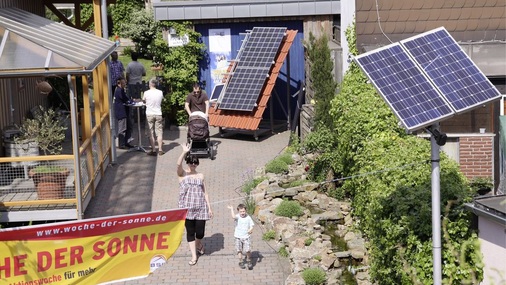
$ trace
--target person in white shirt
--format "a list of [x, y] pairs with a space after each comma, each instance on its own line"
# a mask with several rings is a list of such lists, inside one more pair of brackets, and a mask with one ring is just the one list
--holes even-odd
[[[231, 212], [231, 216], [235, 221], [235, 229], [234, 233], [235, 241], [235, 246], [237, 254], [239, 258], [239, 264], [240, 268], [244, 269], [246, 267], [244, 263], [247, 263], [248, 268], [250, 271], [253, 267], [251, 260], [251, 234], [253, 230], [254, 223], [251, 217], [247, 214], [246, 210], [246, 206], [244, 204], [240, 204], [237, 206], [238, 214], [235, 214], [232, 206], [228, 206]], [[246, 262], [243, 260], [243, 253], [245, 253], [247, 258]]]
[[156, 156], [157, 152], [155, 150], [155, 134], [158, 145], [158, 155], [162, 155], [165, 153], [162, 148], [163, 141], [163, 122], [162, 111], [161, 106], [163, 98], [163, 92], [155, 87], [158, 83], [155, 77], [149, 80], [149, 89], [143, 93], [143, 100], [146, 106], [146, 119], [149, 130], [149, 136], [151, 148], [151, 151], [146, 154]]

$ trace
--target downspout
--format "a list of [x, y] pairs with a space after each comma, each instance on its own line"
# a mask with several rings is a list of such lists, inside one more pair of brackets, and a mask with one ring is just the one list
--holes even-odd
[[[106, 60], [107, 66], [107, 78], [109, 93], [108, 99], [109, 101], [109, 108], [111, 132], [111, 137], [113, 138], [111, 141], [111, 164], [115, 165], [117, 160], [116, 143], [116, 123], [113, 105], [112, 98], [113, 92], [111, 83], [110, 72], [110, 67], [109, 65], [110, 59], [109, 56]], [[107, 9], [107, 0], [101, 0], [101, 8], [102, 30], [103, 38], [108, 39], [109, 37], [108, 32]]]
[[82, 203], [81, 175], [80, 163], [79, 140], [78, 130], [77, 115], [77, 99], [75, 95], [74, 85], [72, 84], [71, 75], [68, 73], [67, 77], [69, 89], [70, 105], [71, 118], [72, 134], [72, 146], [74, 157], [74, 186], [76, 190], [77, 210], [77, 219], [79, 220], [83, 219], [84, 213]]

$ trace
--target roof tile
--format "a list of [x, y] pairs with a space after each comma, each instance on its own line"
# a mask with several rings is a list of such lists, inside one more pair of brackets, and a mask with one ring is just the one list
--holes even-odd
[[[496, 7], [500, 4], [498, 4], [498, 0], [487, 0], [484, 6], [485, 7]], [[501, 0], [501, 5], [504, 6], [504, 0]]]
[[360, 7], [359, 10], [364, 11], [369, 11], [377, 9], [375, 7], [375, 5], [374, 0], [370, 0], [366, 1], [355, 1], [359, 4], [358, 6]]
[[427, 21], [428, 20], [430, 15], [430, 11], [428, 10], [420, 10], [419, 12], [419, 16], [418, 20], [425, 21]]
[[405, 1], [394, 1], [392, 6], [391, 7], [392, 10], [398, 10], [402, 9], [403, 5], [403, 2]]
[[405, 33], [414, 33], [416, 28], [416, 22], [406, 22], [405, 27]]
[[477, 21], [475, 20], [470, 20], [466, 21], [461, 23], [463, 24], [458, 25], [454, 31], [457, 32], [471, 31], [475, 31], [477, 29], [478, 25]]
[[471, 1], [461, 0], [456, 0], [454, 1], [453, 2], [453, 8], [461, 8], [465, 6], [466, 2], [470, 2]]
[[409, 11], [401, 10], [399, 10], [400, 12], [398, 19], [398, 23], [399, 21], [402, 22], [406, 22], [408, 20], [409, 16]]
[[461, 9], [451, 9], [451, 11], [450, 15], [449, 20], [456, 20], [460, 19]]
[[434, 21], [440, 19], [441, 15], [441, 10], [439, 9], [435, 9], [430, 11], [428, 20], [430, 21]]
[[461, 11], [461, 15], [459, 20], [466, 20], [470, 19], [473, 14], [473, 12], [472, 8], [462, 8]]
[[[289, 50], [297, 34], [297, 30], [287, 30], [286, 35], [282, 41], [279, 53], [277, 55], [268, 80], [259, 97], [258, 104], [251, 112], [216, 109], [212, 106], [209, 111], [209, 124], [213, 126], [238, 129], [251, 130], [257, 130], [260, 123], [273, 89], [280, 70], [285, 60]], [[232, 68], [230, 64], [229, 69]]]
[[487, 5], [487, 0], [476, 0], [472, 1], [468, 1], [470, 2], [474, 2], [473, 5], [475, 7], [485, 7], [486, 3]]

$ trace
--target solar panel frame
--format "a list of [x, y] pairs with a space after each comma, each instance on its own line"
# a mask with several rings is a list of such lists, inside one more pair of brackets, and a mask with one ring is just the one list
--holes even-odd
[[448, 101], [456, 113], [461, 113], [498, 99], [502, 96], [495, 86], [493, 85], [452, 37], [443, 26], [425, 33], [400, 41], [401, 44], [434, 84], [441, 92], [442, 96]]
[[219, 109], [242, 111], [251, 111], [254, 109], [257, 100], [269, 76], [268, 70], [264, 69], [254, 69], [237, 67], [231, 75], [230, 80], [227, 85], [223, 95], [219, 102]]
[[274, 62], [274, 60], [281, 42], [286, 32], [286, 28], [268, 27], [254, 27], [248, 37], [245, 45], [243, 49], [242, 48], [238, 66], [243, 67], [270, 68]]
[[441, 96], [439, 92], [426, 76], [410, 58], [399, 42], [390, 45], [365, 53], [354, 58], [355, 61], [364, 72], [392, 110], [397, 117], [407, 130], [412, 131], [430, 125], [453, 115], [453, 111], [448, 104]]
[[211, 95], [209, 98], [209, 101], [212, 102], [218, 101], [219, 98], [224, 88], [225, 84], [216, 84], [213, 88]]
[[256, 105], [259, 97], [269, 76], [269, 72], [274, 62], [280, 46], [286, 33], [286, 27], [255, 27], [247, 33], [242, 47], [238, 53], [236, 61], [235, 69], [229, 77], [221, 96], [218, 100], [218, 108], [223, 110], [252, 111]]

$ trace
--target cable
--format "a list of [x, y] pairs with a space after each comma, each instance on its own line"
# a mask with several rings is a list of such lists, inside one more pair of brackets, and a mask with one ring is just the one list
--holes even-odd
[[385, 33], [383, 30], [381, 25], [379, 11], [378, 0], [375, 0], [376, 4], [376, 8], [378, 23], [380, 30], [385, 37], [391, 42], [389, 43], [393, 43], [390, 39]]

